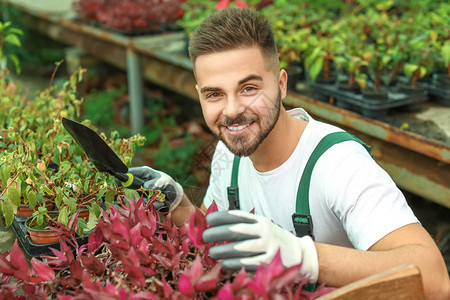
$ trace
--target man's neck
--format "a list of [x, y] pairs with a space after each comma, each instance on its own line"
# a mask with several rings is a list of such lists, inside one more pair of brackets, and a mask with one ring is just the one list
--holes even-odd
[[256, 169], [261, 172], [266, 172], [275, 169], [281, 165], [291, 156], [294, 151], [307, 124], [306, 121], [299, 120], [291, 116], [282, 108], [278, 121], [271, 132], [258, 148], [250, 157]]

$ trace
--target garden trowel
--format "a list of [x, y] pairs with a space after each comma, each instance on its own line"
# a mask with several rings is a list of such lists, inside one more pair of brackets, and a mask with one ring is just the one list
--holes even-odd
[[102, 138], [92, 129], [78, 122], [64, 117], [62, 121], [64, 127], [84, 151], [99, 171], [108, 173], [114, 176], [122, 182], [123, 186], [135, 189], [141, 188], [145, 181], [128, 173], [128, 168]]

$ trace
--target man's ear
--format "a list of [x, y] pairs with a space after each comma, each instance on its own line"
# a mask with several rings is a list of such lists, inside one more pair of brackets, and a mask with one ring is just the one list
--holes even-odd
[[281, 94], [281, 100], [282, 100], [286, 97], [287, 93], [287, 83], [288, 77], [287, 72], [283, 69], [281, 69], [279, 75], [278, 82]]

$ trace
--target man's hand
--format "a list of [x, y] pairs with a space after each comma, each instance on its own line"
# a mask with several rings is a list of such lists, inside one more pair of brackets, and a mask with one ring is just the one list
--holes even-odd
[[209, 253], [212, 258], [217, 259], [224, 259], [222, 264], [224, 268], [237, 270], [243, 266], [248, 270], [255, 270], [262, 263], [270, 263], [277, 252], [280, 248], [282, 262], [285, 267], [289, 267], [302, 263], [300, 272], [308, 277], [310, 282], [314, 283], [317, 281], [319, 269], [317, 252], [313, 241], [311, 237], [307, 236], [299, 238], [275, 224], [268, 218], [251, 214], [246, 212], [235, 210], [229, 211], [217, 212], [209, 214], [206, 218], [207, 224], [214, 226], [204, 231], [203, 236], [204, 241], [209, 243], [216, 242], [233, 241], [234, 243], [216, 246], [211, 248]]
[[168, 207], [170, 212], [174, 210], [180, 203], [183, 197], [184, 193], [182, 186], [171, 178], [170, 176], [160, 171], [155, 170], [147, 166], [140, 167], [131, 168], [127, 171], [135, 176], [140, 178], [145, 181], [143, 188], [148, 189], [155, 190], [159, 190], [165, 195], [165, 199], [164, 204]]

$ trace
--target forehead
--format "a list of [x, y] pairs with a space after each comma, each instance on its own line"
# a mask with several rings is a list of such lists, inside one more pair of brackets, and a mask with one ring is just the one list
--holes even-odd
[[201, 87], [206, 85], [210, 86], [220, 86], [224, 84], [237, 84], [241, 79], [246, 77], [250, 74], [256, 74], [262, 77], [267, 76], [269, 72], [266, 67], [261, 50], [257, 47], [250, 47], [248, 48], [238, 49], [202, 55], [198, 56], [194, 64], [194, 67], [197, 83]]

